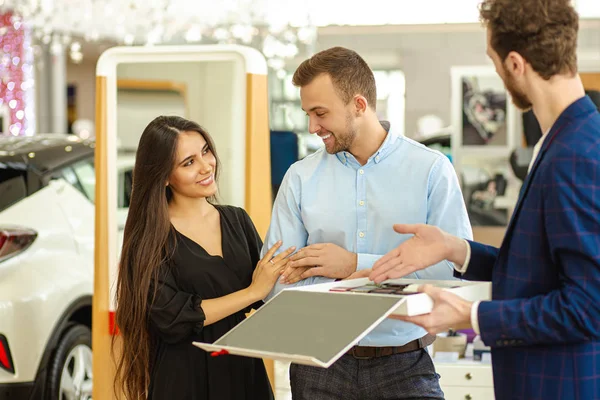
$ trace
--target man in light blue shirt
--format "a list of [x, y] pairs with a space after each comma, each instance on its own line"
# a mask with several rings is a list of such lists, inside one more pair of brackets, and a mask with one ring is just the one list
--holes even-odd
[[[290, 285], [306, 285], [367, 275], [374, 262], [408, 238], [394, 234], [391, 222], [424, 223], [435, 225], [460, 237], [471, 238], [472, 232], [456, 174], [447, 157], [398, 134], [395, 127], [378, 120], [375, 110], [376, 92], [373, 73], [361, 57], [351, 50], [337, 47], [318, 53], [300, 65], [293, 77], [293, 84], [300, 87], [302, 107], [309, 117], [309, 130], [323, 138], [325, 148], [292, 165], [285, 175], [274, 204], [271, 223], [265, 242], [263, 253], [281, 238], [286, 248], [294, 245], [299, 249], [268, 298]], [[381, 323], [349, 352], [327, 369], [292, 364], [290, 371], [293, 399], [363, 399], [444, 398], [432, 362], [424, 347], [432, 341], [421, 327], [390, 319]], [[445, 261], [406, 277], [428, 279], [452, 279], [453, 265]]]

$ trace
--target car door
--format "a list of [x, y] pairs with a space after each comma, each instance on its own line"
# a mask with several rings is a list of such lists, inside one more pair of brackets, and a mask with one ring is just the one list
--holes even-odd
[[73, 239], [77, 246], [79, 253], [87, 260], [91, 260], [93, 265], [94, 253], [94, 228], [95, 208], [94, 204], [95, 198], [95, 171], [93, 158], [88, 158], [59, 169], [53, 173], [53, 178], [52, 185], [56, 187], [59, 198], [59, 203], [68, 220], [73, 230]]

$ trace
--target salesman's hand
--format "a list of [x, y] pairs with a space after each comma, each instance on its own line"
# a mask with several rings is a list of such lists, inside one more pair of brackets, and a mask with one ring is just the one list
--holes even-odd
[[380, 283], [388, 279], [400, 278], [418, 270], [424, 269], [441, 261], [447, 258], [449, 235], [444, 232], [439, 228], [431, 225], [421, 224], [408, 225], [396, 224], [393, 228], [397, 233], [404, 234], [413, 234], [414, 236], [401, 244], [378, 260], [372, 267], [373, 271], [369, 277], [373, 282]]
[[328, 243], [308, 245], [289, 258], [291, 261], [282, 274], [282, 283], [294, 283], [312, 276], [321, 276], [331, 278], [346, 278], [356, 271], [357, 263], [357, 254], [348, 251], [334, 244]]
[[371, 269], [364, 269], [362, 270], [356, 271], [346, 278], [342, 279], [345, 280], [349, 280], [363, 278], [368, 278], [372, 271]]
[[429, 295], [432, 299], [434, 303], [431, 313], [423, 315], [411, 316], [391, 316], [390, 318], [412, 323], [421, 326], [431, 334], [435, 334], [447, 331], [451, 328], [455, 330], [471, 328], [471, 308], [473, 303], [463, 299], [452, 293], [430, 285], [422, 285], [418, 290]]

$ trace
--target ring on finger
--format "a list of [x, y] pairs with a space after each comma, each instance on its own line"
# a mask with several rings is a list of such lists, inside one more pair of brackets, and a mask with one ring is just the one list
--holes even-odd
[[270, 259], [269, 262], [274, 265], [275, 263], [273, 259]]

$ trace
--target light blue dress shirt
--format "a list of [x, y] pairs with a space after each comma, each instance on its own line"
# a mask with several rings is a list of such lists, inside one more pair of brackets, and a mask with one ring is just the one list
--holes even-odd
[[[393, 232], [393, 223], [425, 223], [437, 226], [448, 233], [467, 239], [472, 239], [472, 231], [457, 177], [452, 165], [446, 156], [396, 133], [391, 127], [385, 140], [377, 152], [371, 156], [365, 165], [361, 166], [349, 152], [341, 152], [331, 156], [323, 149], [293, 164], [286, 173], [274, 203], [271, 222], [262, 251], [262, 256], [278, 240], [283, 240], [282, 250], [294, 246], [298, 249], [315, 243], [332, 243], [358, 254], [358, 270], [371, 268], [375, 261], [410, 237]], [[421, 327], [399, 321], [386, 319], [358, 343], [362, 346], [400, 346], [427, 334]], [[453, 279], [453, 265], [446, 261], [405, 277], [425, 279]], [[294, 286], [330, 282], [332, 278], [312, 277], [294, 284]], [[278, 282], [266, 300], [290, 285], [285, 285]], [[385, 128], [389, 128], [388, 122], [381, 122]]]

